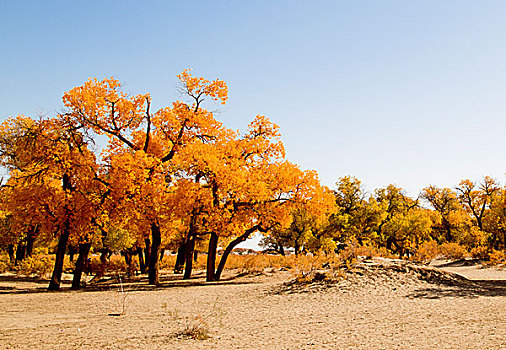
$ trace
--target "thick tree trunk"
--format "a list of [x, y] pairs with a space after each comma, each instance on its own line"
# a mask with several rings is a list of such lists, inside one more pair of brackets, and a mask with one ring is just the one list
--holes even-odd
[[32, 233], [27, 236], [26, 247], [26, 256], [28, 257], [32, 256], [33, 251], [33, 247], [36, 235], [34, 231], [32, 235]]
[[[60, 289], [61, 277], [63, 269], [64, 259], [70, 235], [70, 209], [66, 203], [64, 207], [65, 219], [64, 224], [58, 243], [55, 260], [55, 264], [51, 278], [48, 288], [49, 291], [58, 290]], [[62, 189], [67, 193], [72, 192], [73, 190], [70, 177], [66, 172], [62, 178]]]
[[13, 244], [9, 244], [8, 247], [8, 255], [11, 263], [14, 263], [15, 261], [14, 245]]
[[190, 279], [192, 271], [193, 265], [193, 253], [195, 245], [195, 236], [191, 235], [189, 238], [188, 242], [186, 243], [185, 260], [185, 269], [183, 279]]
[[16, 251], [15, 264], [16, 265], [24, 259], [26, 255], [26, 244], [25, 246], [24, 242], [20, 242], [17, 247]]
[[207, 266], [206, 281], [210, 282], [215, 280], [215, 273], [216, 259], [218, 243], [218, 236], [215, 232], [211, 232], [209, 243], [207, 261]]
[[151, 242], [149, 238], [146, 238], [145, 241], [144, 256], [145, 266], [147, 271], [149, 271], [150, 258], [151, 250]]
[[103, 265], [105, 265], [107, 262], [108, 258], [110, 255], [110, 251], [108, 249], [104, 249], [101, 251], [100, 260]]
[[79, 252], [74, 271], [73, 279], [71, 289], [73, 290], [77, 290], [81, 288], [81, 280], [84, 269], [89, 252], [91, 248], [91, 242], [89, 243], [79, 244]]
[[67, 228], [65, 228], [60, 236], [57, 248], [54, 268], [48, 288], [49, 291], [60, 290], [61, 277], [63, 269], [64, 259], [66, 249], [70, 234], [70, 230]]
[[393, 241], [391, 237], [389, 236], [386, 241], [386, 246], [387, 250], [393, 251], [392, 250], [392, 246], [393, 242], [392, 244]]
[[453, 240], [450, 224], [447, 219], [443, 219], [443, 224], [445, 228], [445, 237], [447, 242], [452, 242]]
[[186, 247], [187, 244], [184, 240], [179, 247], [178, 250], [175, 264], [174, 269], [174, 273], [177, 274], [182, 273], [184, 268], [185, 263]]
[[73, 262], [74, 258], [75, 255], [79, 253], [79, 246], [77, 246], [71, 245], [68, 250], [70, 251], [68, 253], [69, 257], [69, 261], [72, 262]]
[[132, 270], [132, 254], [130, 251], [126, 250], [125, 250], [121, 252], [124, 257], [126, 266], [127, 268], [127, 273]]
[[296, 256], [300, 255], [299, 254], [300, 247], [298, 243], [295, 243], [294, 246], [294, 251]]
[[151, 251], [149, 263], [149, 271], [148, 269], [149, 283], [151, 285], [155, 285], [159, 284], [159, 266], [161, 246], [161, 234], [159, 225], [154, 222], [151, 226], [151, 237], [152, 235]]
[[496, 232], [492, 232], [490, 237], [489, 240], [489, 245], [495, 249], [497, 249], [497, 243], [496, 245], [497, 239], [497, 234]]
[[144, 258], [143, 249], [140, 247], [137, 248], [137, 253], [139, 261], [139, 266], [141, 274], [145, 274], [146, 272], [146, 266]]

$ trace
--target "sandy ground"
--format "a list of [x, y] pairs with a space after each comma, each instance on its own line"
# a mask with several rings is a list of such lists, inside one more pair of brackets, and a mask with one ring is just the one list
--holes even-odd
[[[289, 271], [267, 272], [258, 276], [244, 276], [217, 283], [204, 284], [202, 275], [190, 281], [180, 281], [169, 275], [161, 287], [153, 288], [143, 284], [125, 285], [127, 293], [118, 293], [113, 285], [103, 291], [68, 291], [49, 293], [37, 291], [38, 282], [29, 280], [12, 282], [12, 276], [0, 275], [0, 349], [506, 349], [506, 270], [494, 269], [481, 269], [475, 266], [448, 266], [443, 268], [474, 278], [477, 282], [449, 278], [444, 284], [430, 283], [413, 270], [400, 271], [366, 266], [333, 284], [311, 283], [304, 285], [285, 285], [293, 276]], [[205, 340], [188, 339], [178, 334], [187, 327], [198, 324], [198, 319], [207, 324], [209, 338]], [[120, 311], [124, 304], [127, 312], [121, 316], [109, 316]]]

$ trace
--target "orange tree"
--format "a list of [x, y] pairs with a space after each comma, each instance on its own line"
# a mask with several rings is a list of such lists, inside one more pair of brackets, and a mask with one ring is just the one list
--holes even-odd
[[490, 208], [488, 214], [484, 218], [484, 230], [490, 233], [489, 242], [489, 248], [500, 249], [506, 250], [506, 188], [502, 188], [495, 192], [490, 201]]
[[84, 191], [90, 187], [90, 181], [94, 181], [96, 174], [96, 166], [94, 154], [89, 151], [86, 137], [75, 128], [66, 117], [44, 119], [36, 121], [26, 117], [20, 116], [6, 120], [0, 127], [0, 153], [2, 164], [10, 170], [10, 177], [7, 184], [11, 189], [11, 195], [8, 202], [13, 222], [18, 223], [28, 222], [31, 226], [39, 226], [43, 232], [52, 234], [58, 241], [55, 264], [48, 289], [53, 290], [59, 289], [60, 285], [64, 256], [71, 233], [78, 235], [91, 231], [91, 218], [95, 215], [89, 210], [88, 199]]
[[[263, 116], [258, 116], [249, 126], [247, 132], [243, 135], [231, 132], [225, 132], [213, 143], [195, 145], [188, 148], [186, 153], [180, 153], [189, 159], [186, 163], [192, 165], [184, 171], [191, 176], [199, 186], [194, 188], [200, 193], [192, 211], [191, 234], [207, 234], [209, 238], [207, 268], [207, 281], [219, 280], [227, 259], [233, 248], [256, 232], [268, 233], [271, 228], [289, 226], [291, 209], [296, 205], [304, 205], [315, 214], [322, 215], [333, 206], [331, 194], [321, 186], [315, 172], [302, 170], [285, 160], [284, 148], [280, 140], [279, 128]], [[220, 241], [225, 251], [216, 267], [216, 254]]]
[[461, 204], [464, 208], [467, 211], [472, 215], [479, 229], [483, 231], [483, 219], [494, 195], [499, 192], [500, 189], [495, 180], [490, 177], [486, 176], [479, 185], [474, 182], [467, 179], [461, 181], [459, 185], [456, 188], [458, 194], [458, 198]]
[[469, 218], [462, 208], [458, 200], [456, 192], [448, 188], [438, 188], [432, 185], [423, 189], [421, 193], [421, 198], [427, 201], [434, 209], [438, 213], [440, 218], [433, 227], [434, 238], [440, 243], [445, 242], [455, 242], [463, 226], [465, 226], [466, 222]]
[[68, 110], [67, 115], [86, 129], [100, 135], [108, 136], [108, 146], [104, 160], [109, 163], [114, 172], [128, 174], [134, 167], [135, 173], [130, 183], [121, 182], [124, 187], [119, 191], [127, 194], [126, 208], [131, 208], [128, 217], [135, 217], [135, 226], [139, 233], [150, 231], [149, 284], [159, 284], [159, 256], [161, 251], [164, 221], [169, 217], [160, 211], [170, 199], [174, 183], [172, 176], [179, 166], [176, 155], [190, 145], [209, 142], [215, 138], [222, 128], [221, 124], [215, 120], [213, 114], [201, 107], [205, 97], [224, 103], [227, 99], [227, 88], [225, 82], [218, 80], [210, 81], [192, 76], [186, 69], [179, 77], [184, 91], [191, 102], [176, 101], [169, 107], [162, 108], [154, 113], [150, 110], [151, 100], [149, 94], [129, 96], [121, 90], [121, 84], [114, 78], [101, 80], [91, 79], [81, 86], [73, 89], [64, 94], [63, 101]]

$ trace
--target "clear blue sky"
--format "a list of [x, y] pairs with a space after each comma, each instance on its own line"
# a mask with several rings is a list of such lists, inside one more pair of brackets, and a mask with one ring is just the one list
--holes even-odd
[[196, 74], [210, 78], [222, 78], [229, 84], [229, 102], [217, 117], [230, 127], [242, 130], [256, 114], [266, 115], [280, 126], [289, 159], [305, 168], [318, 170], [323, 183], [332, 187], [338, 177], [350, 174], [362, 180], [369, 190], [395, 183], [414, 195], [429, 184], [453, 187], [463, 178], [479, 179], [490, 174], [505, 184], [506, 161], [506, 1], [378, 1], [30, 1], [0, 0], [0, 119], [21, 113], [27, 115], [52, 114], [62, 109], [61, 98], [64, 91], [81, 84], [90, 76], [120, 78], [130, 93], [151, 92], [155, 106], [164, 106], [177, 98], [176, 75], [189, 66]]

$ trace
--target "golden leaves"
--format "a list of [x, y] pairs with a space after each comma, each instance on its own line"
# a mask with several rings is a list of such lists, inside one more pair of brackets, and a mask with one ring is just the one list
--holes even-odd
[[228, 98], [228, 88], [225, 82], [217, 79], [212, 82], [204, 78], [200, 77], [195, 77], [191, 75], [191, 69], [185, 69], [182, 73], [177, 76], [181, 82], [187, 94], [192, 97], [198, 101], [202, 97], [206, 95], [212, 98], [213, 100], [222, 102], [220, 103], [225, 104]]

